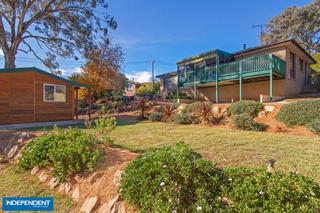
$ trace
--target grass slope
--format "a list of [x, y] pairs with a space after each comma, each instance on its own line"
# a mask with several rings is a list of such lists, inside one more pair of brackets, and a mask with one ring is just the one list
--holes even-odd
[[311, 177], [320, 183], [320, 166], [319, 162], [320, 156], [320, 138], [315, 138], [301, 137], [276, 133], [272, 133], [248, 131], [243, 131], [220, 128], [207, 127], [191, 125], [191, 126], [144, 122], [137, 123], [120, 121], [117, 128], [111, 135], [117, 145], [136, 151], [142, 151], [151, 148], [174, 144], [179, 141], [183, 141], [191, 145], [191, 147], [203, 154], [207, 159], [211, 160], [221, 166], [247, 166], [251, 167], [264, 166], [269, 159], [276, 159], [276, 169], [288, 172], [296, 170], [300, 173]]
[[55, 212], [69, 212], [72, 206], [72, 199], [67, 196], [59, 195], [55, 192], [50, 190], [48, 187], [40, 185], [39, 181], [35, 176], [31, 176], [29, 172], [25, 172], [21, 173], [16, 171], [16, 167], [13, 164], [0, 171], [0, 197], [37, 197], [54, 196], [54, 204]]

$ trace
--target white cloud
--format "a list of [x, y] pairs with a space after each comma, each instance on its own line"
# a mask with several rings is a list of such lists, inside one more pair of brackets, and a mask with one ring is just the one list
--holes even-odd
[[133, 78], [134, 80], [135, 81], [140, 82], [140, 83], [144, 82], [148, 82], [152, 80], [152, 75], [150, 71], [137, 71], [137, 72], [129, 74], [125, 74], [127, 78], [132, 80]]
[[62, 76], [68, 77], [66, 76], [71, 76], [71, 74], [76, 73], [81, 73], [81, 69], [80, 67], [76, 67], [72, 69], [66, 69], [68, 70], [64, 69], [58, 69], [62, 72]]
[[4, 56], [2, 49], [0, 49], [0, 56]]

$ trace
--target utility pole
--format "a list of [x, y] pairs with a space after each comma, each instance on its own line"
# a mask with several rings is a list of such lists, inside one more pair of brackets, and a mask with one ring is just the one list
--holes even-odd
[[155, 64], [155, 60], [153, 60], [151, 61], [152, 69], [152, 90], [154, 94], [154, 72]]
[[262, 43], [262, 39], [264, 34], [264, 29], [266, 25], [267, 24], [259, 24], [257, 25], [252, 25], [252, 27], [253, 29], [258, 28], [260, 28], [260, 40]]

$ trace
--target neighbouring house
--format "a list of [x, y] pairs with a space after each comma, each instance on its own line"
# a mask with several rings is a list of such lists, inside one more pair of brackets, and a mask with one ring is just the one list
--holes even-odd
[[77, 109], [78, 103], [78, 89], [82, 87], [91, 89], [86, 85], [71, 81], [61, 77], [34, 67], [30, 67], [26, 68], [6, 69], [0, 69], [0, 80], [1, 84], [0, 91], [0, 124], [15, 124], [22, 123], [45, 122], [78, 119]]
[[266, 101], [278, 100], [288, 97], [294, 97], [311, 87], [311, 73], [310, 64], [316, 63], [312, 56], [298, 44], [294, 39], [284, 41], [246, 49], [234, 53], [230, 53], [217, 49], [178, 61], [176, 76], [171, 73], [158, 76], [163, 84], [161, 94], [167, 94], [165, 82], [176, 81], [177, 85], [176, 89], [177, 93], [186, 92], [192, 94], [195, 99], [202, 100], [209, 100], [217, 103], [222, 102], [231, 102], [245, 99], [249, 100]]
[[135, 96], [138, 89], [141, 84], [133, 80], [131, 80], [127, 79], [126, 84], [126, 86], [124, 92], [124, 96], [131, 98], [133, 98]]
[[176, 95], [177, 89], [177, 81], [178, 83], [177, 72], [175, 71], [164, 74], [155, 77], [160, 79], [160, 96], [165, 99], [166, 98], [170, 98]]

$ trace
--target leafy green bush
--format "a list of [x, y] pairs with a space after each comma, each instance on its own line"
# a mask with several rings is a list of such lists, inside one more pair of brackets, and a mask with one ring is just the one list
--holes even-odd
[[225, 174], [229, 179], [228, 184], [224, 185], [223, 190], [222, 197], [226, 197], [225, 202], [229, 203], [228, 208], [232, 208], [232, 212], [315, 212], [319, 211], [320, 205], [320, 187], [313, 181], [305, 177], [294, 174], [286, 174], [277, 172], [273, 174], [268, 173], [263, 169], [230, 168], [225, 170]]
[[159, 112], [152, 112], [149, 116], [149, 120], [154, 122], [158, 121], [162, 121], [161, 120], [163, 116], [163, 114]]
[[306, 100], [308, 101], [303, 101], [287, 104], [283, 106], [280, 110], [277, 115], [277, 119], [283, 122], [288, 126], [305, 125], [311, 122], [316, 119], [320, 119], [320, 101], [318, 100]]
[[121, 188], [121, 194], [126, 201], [138, 208], [143, 212], [195, 212], [199, 211], [206, 212], [213, 212], [217, 205], [218, 200], [217, 197], [220, 192], [220, 185], [224, 179], [221, 170], [208, 161], [202, 159], [201, 155], [191, 150], [190, 147], [182, 143], [172, 147], [166, 147], [156, 150], [150, 151], [141, 155], [126, 167], [125, 172], [122, 177]]
[[192, 124], [193, 122], [193, 121], [190, 114], [188, 113], [181, 113], [177, 114], [172, 117], [172, 121], [176, 124]]
[[263, 109], [263, 104], [259, 102], [251, 101], [240, 101], [238, 102], [232, 103], [227, 109], [227, 114], [233, 116], [243, 114], [247, 114], [254, 118], [255, 117], [257, 116], [259, 112]]
[[247, 114], [240, 114], [238, 115], [234, 115], [232, 118], [232, 123], [237, 129], [246, 130], [250, 130], [261, 131], [263, 129], [261, 125], [255, 122], [251, 116]]
[[197, 101], [190, 104], [188, 104], [183, 108], [182, 112], [185, 113], [195, 113], [199, 111], [200, 109], [201, 111], [201, 107], [202, 103], [205, 103], [208, 108], [211, 108], [212, 107], [212, 103], [210, 102], [203, 102]]
[[94, 137], [85, 132], [81, 131], [78, 129], [70, 128], [66, 130], [58, 129], [57, 128], [46, 135], [34, 139], [26, 145], [21, 154], [19, 161], [19, 166], [24, 169], [30, 169], [37, 166], [48, 168], [53, 167], [54, 176], [58, 178], [59, 181], [63, 181], [70, 175], [88, 170], [92, 171], [104, 158], [103, 150], [97, 146], [97, 142]]
[[308, 124], [307, 123], [307, 128], [311, 130], [313, 132], [317, 134], [320, 134], [320, 118], [314, 120], [313, 121]]

